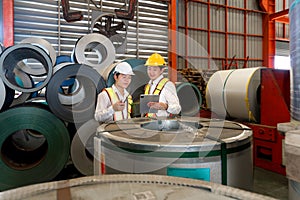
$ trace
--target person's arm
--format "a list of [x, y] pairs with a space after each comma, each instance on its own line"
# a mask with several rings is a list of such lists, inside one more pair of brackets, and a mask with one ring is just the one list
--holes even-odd
[[166, 98], [167, 107], [166, 111], [169, 113], [174, 114], [179, 114], [181, 110], [181, 108], [177, 93], [175, 85], [171, 82], [167, 82], [163, 90], [164, 90], [165, 100]]
[[96, 108], [95, 111], [94, 117], [96, 121], [103, 122], [112, 121], [113, 119], [114, 110], [112, 105], [111, 104], [109, 97], [107, 93], [108, 92], [103, 91], [98, 95]]

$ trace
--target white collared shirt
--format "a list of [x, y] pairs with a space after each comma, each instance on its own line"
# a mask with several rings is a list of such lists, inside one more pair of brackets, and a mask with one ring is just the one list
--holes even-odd
[[[108, 122], [113, 121], [113, 116], [115, 112], [113, 109], [108, 93], [106, 91], [102, 91], [98, 96], [97, 99], [97, 103], [94, 115], [95, 120], [101, 122]], [[122, 102], [125, 101], [127, 96], [130, 94], [128, 92], [125, 88], [124, 92], [124, 96], [122, 95], [115, 85], [111, 85], [113, 90], [117, 95]], [[126, 100], [124, 109], [122, 112], [123, 112], [124, 119], [127, 119], [128, 115], [128, 105]]]
[[[156, 114], [156, 116], [161, 117], [167, 117], [171, 114], [179, 114], [179, 113], [181, 110], [181, 108], [177, 93], [175, 85], [170, 81], [168, 81], [163, 88], [160, 94], [159, 101], [160, 102], [166, 103], [168, 106], [167, 110], [159, 110]], [[149, 82], [150, 86], [149, 94], [153, 94], [154, 91], [157, 85], [163, 77], [163, 75], [160, 75], [158, 78], [153, 81], [150, 80]]]

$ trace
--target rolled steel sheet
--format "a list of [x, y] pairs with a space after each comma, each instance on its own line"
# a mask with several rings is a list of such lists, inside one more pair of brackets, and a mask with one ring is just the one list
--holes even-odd
[[187, 83], [181, 82], [183, 83], [177, 83], [176, 85], [176, 89], [181, 107], [181, 116], [194, 116], [198, 114], [199, 114], [200, 108], [202, 103], [202, 99], [200, 91], [197, 86], [191, 83]]
[[65, 55], [60, 55], [56, 57], [56, 61], [55, 65], [56, 65], [67, 62], [72, 62], [71, 56]]
[[293, 0], [289, 1], [289, 5], [290, 3], [289, 15], [290, 25], [289, 23], [290, 31], [290, 40], [289, 44], [291, 65], [291, 86], [290, 84], [291, 92], [291, 118], [297, 121], [300, 121], [300, 91], [299, 87], [300, 83], [300, 42], [299, 44], [300, 38], [300, 34], [299, 36], [300, 28], [300, 4], [299, 0]]
[[[25, 88], [32, 88], [33, 84], [34, 85], [33, 81], [29, 75], [22, 71], [18, 69], [14, 69], [16, 70], [14, 71], [16, 76], [19, 80], [18, 82], [17, 80], [18, 85]], [[23, 92], [17, 92], [16, 90], [15, 94], [16, 93], [21, 93], [16, 96], [16, 94], [15, 95], [15, 97], [11, 105], [12, 106], [23, 103], [28, 99], [31, 97], [31, 93]]]
[[2, 80], [1, 76], [0, 79], [0, 110], [4, 110], [10, 106], [14, 99], [14, 97], [15, 91], [10, 88], [7, 87]]
[[289, 179], [288, 182], [288, 199], [291, 200], [299, 200], [300, 198], [300, 182], [294, 181], [293, 179]]
[[297, 182], [300, 182], [300, 171], [299, 167], [300, 153], [300, 131], [298, 130], [293, 130], [285, 133], [284, 148], [285, 158], [286, 174], [288, 178]]
[[96, 131], [99, 125], [99, 122], [98, 122], [93, 119], [92, 119], [87, 122], [80, 126], [80, 127], [77, 131], [72, 140], [71, 147], [71, 157], [74, 165], [78, 171], [85, 175], [93, 175], [93, 162], [94, 156], [93, 139], [96, 134]]
[[251, 68], [234, 70], [229, 76], [224, 87], [224, 100], [225, 108], [229, 116], [243, 120], [259, 122], [260, 118], [260, 102], [259, 97], [261, 77], [260, 76], [261, 67], [257, 67], [255, 68]]
[[23, 129], [15, 132], [11, 137], [11, 141], [13, 146], [18, 149], [20, 150], [33, 151], [41, 147], [46, 142], [46, 138], [41, 134], [33, 130]]
[[[40, 90], [47, 85], [52, 75], [53, 69], [51, 60], [48, 54], [44, 50], [39, 47], [29, 44], [18, 44], [5, 49], [5, 51], [1, 54], [0, 59], [0, 76], [5, 84], [9, 87], [15, 90], [22, 92], [34, 92]], [[34, 59], [41, 63], [46, 71], [43, 75], [43, 80], [42, 84], [37, 87], [29, 88], [22, 87], [17, 84], [15, 80], [16, 80], [16, 75], [15, 77], [14, 69], [18, 67], [19, 63], [26, 59]]]
[[[95, 137], [95, 151], [96, 157], [95, 172], [105, 172], [106, 174], [121, 173], [150, 173], [174, 176], [182, 176], [188, 173], [190, 178], [201, 179], [217, 183], [227, 184], [231, 186], [251, 190], [253, 183], [252, 139], [252, 130], [248, 127], [239, 123], [221, 120], [214, 120], [202, 118], [190, 117], [182, 117], [178, 119], [157, 120], [142, 118], [135, 118], [102, 125], [96, 130], [100, 137]], [[199, 171], [192, 173], [190, 170]]]
[[[62, 62], [62, 63], [55, 65], [53, 70], [53, 74], [57, 73], [55, 72], [66, 66], [71, 64], [75, 64], [71, 62]], [[70, 78], [66, 80], [61, 84], [62, 88], [64, 86], [70, 86], [74, 84], [74, 78]]]
[[224, 92], [224, 87], [226, 83], [229, 76], [234, 70], [222, 70], [214, 73], [209, 80], [206, 89], [206, 95], [207, 107], [213, 112], [217, 114], [221, 118], [225, 118], [227, 114], [225, 107]]
[[[78, 81], [74, 78], [68, 78], [68, 79], [63, 81], [59, 90], [59, 96], [58, 96], [61, 103], [61, 104], [66, 105], [73, 105], [82, 101], [85, 97], [85, 91], [84, 89]], [[68, 62], [63, 62], [59, 64], [54, 66], [54, 74], [59, 70], [64, 67], [74, 63]]]
[[208, 107], [214, 112], [221, 118], [230, 117], [239, 119], [243, 120], [254, 121], [259, 121], [260, 111], [259, 93], [260, 91], [260, 69], [263, 67], [257, 67], [253, 68], [242, 69], [232, 70], [226, 70], [215, 72], [209, 80], [207, 85], [206, 92], [206, 98]]
[[[132, 68], [134, 72], [137, 71], [138, 73], [139, 74], [132, 77], [133, 79], [137, 78], [137, 80], [132, 80], [132, 82], [138, 82], [138, 83], [142, 82], [144, 86], [149, 80], [147, 73], [147, 69], [144, 65], [146, 60], [142, 59], [126, 59], [121, 62], [126, 62], [131, 65]], [[112, 86], [115, 81], [113, 76], [113, 72], [114, 68], [117, 63], [116, 63], [111, 66], [108, 68], [112, 68], [104, 74], [106, 78], [107, 84], [109, 87]], [[142, 84], [138, 84], [136, 85], [140, 85]], [[136, 86], [135, 88], [137, 88]]]
[[[46, 98], [50, 108], [53, 113], [60, 118], [68, 122], [80, 123], [85, 122], [93, 118], [96, 101], [97, 96], [106, 86], [105, 82], [101, 75], [95, 71], [96, 70], [89, 66], [82, 64], [70, 64], [57, 71], [52, 77], [46, 88]], [[76, 104], [72, 105], [64, 105], [60, 102], [59, 97], [59, 89], [63, 81], [68, 78], [73, 78], [77, 79], [80, 84], [84, 88], [85, 94], [84, 100]]]
[[147, 199], [184, 199], [195, 200], [200, 198], [204, 200], [229, 200], [233, 199], [256, 200], [274, 200], [274, 198], [223, 185], [200, 180], [196, 180], [185, 178], [161, 176], [162, 175], [148, 175], [120, 174], [116, 175], [96, 176], [83, 177], [74, 179], [59, 181], [37, 184], [23, 187], [2, 192], [0, 192], [0, 199], [20, 200], [39, 199], [39, 200], [58, 199], [74, 199], [99, 200], [99, 194], [101, 194], [101, 199], [132, 199], [136, 200]]
[[[113, 63], [107, 67], [105, 69], [102, 74], [103, 77], [105, 81], [108, 81], [109, 76], [112, 76], [110, 79], [114, 77], [112, 75], [112, 74], [115, 67], [118, 63], [119, 62], [114, 62], [116, 63]], [[113, 83], [110, 83], [112, 84], [109, 84], [110, 87]], [[114, 83], [114, 80], [110, 80], [113, 81]]]
[[6, 89], [4, 84], [1, 78], [0, 79], [0, 111], [5, 102], [6, 93]]
[[[31, 93], [31, 97], [30, 98], [40, 97], [44, 97], [45, 96], [44, 93], [44, 88], [40, 89], [42, 90], [34, 91], [36, 92]], [[34, 85], [34, 87], [40, 87], [41, 84], [43, 84], [43, 81], [39, 81], [38, 83], [37, 81]]]
[[0, 43], [0, 55], [4, 50], [5, 49], [2, 43]]
[[[0, 169], [2, 173], [0, 175], [0, 190], [5, 190], [25, 185], [49, 181], [58, 175], [65, 165], [68, 159], [69, 155], [70, 141], [68, 132], [63, 122], [50, 112], [39, 107], [28, 106], [11, 108], [4, 112], [0, 113], [0, 123], [1, 135], [0, 139], [1, 151]], [[13, 134], [17, 133], [22, 130], [27, 130], [33, 133], [43, 135], [45, 142], [34, 143], [28, 144], [20, 143], [15, 143], [14, 139], [19, 137]]]
[[[56, 63], [56, 52], [53, 46], [46, 40], [42, 38], [32, 37], [27, 38], [23, 39], [20, 43], [28, 43], [39, 47], [43, 49], [50, 57], [53, 65]], [[43, 69], [44, 68], [40, 69], [43, 70]]]
[[76, 79], [75, 78], [74, 84], [69, 86], [68, 88], [64, 88], [64, 90], [68, 90], [65, 92], [59, 92], [58, 97], [61, 104], [66, 105], [74, 105], [79, 103], [83, 101], [86, 96], [85, 93], [85, 89], [81, 83]]
[[106, 36], [96, 33], [91, 33], [79, 38], [79, 39], [76, 43], [74, 51], [75, 60], [79, 63], [88, 65], [96, 69], [98, 73], [102, 75], [102, 74], [106, 67], [110, 66], [114, 61], [115, 59], [115, 48], [112, 43]]

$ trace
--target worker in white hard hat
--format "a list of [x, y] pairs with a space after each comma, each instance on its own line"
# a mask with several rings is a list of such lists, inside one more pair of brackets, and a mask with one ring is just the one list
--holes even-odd
[[145, 90], [144, 94], [155, 94], [159, 95], [159, 102], [150, 102], [147, 104], [149, 108], [158, 110], [157, 113], [147, 113], [146, 116], [151, 117], [168, 117], [175, 116], [179, 114], [181, 110], [181, 108], [177, 94], [176, 88], [173, 82], [171, 82], [168, 78], [164, 78], [163, 75], [166, 65], [166, 63], [164, 59], [161, 55], [157, 53], [153, 53], [146, 61], [145, 66], [147, 66], [147, 73], [150, 79], [149, 83], [145, 86]]
[[115, 83], [110, 87], [105, 89], [98, 95], [96, 108], [94, 116], [95, 120], [99, 122], [105, 122], [116, 121], [130, 118], [132, 101], [132, 97], [131, 96], [126, 89], [131, 82], [132, 77], [134, 73], [131, 66], [126, 62], [121, 62], [117, 64], [113, 72]]

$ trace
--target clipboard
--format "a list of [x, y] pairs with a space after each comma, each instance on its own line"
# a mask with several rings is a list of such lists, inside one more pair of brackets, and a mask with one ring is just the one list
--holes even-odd
[[150, 102], [159, 102], [159, 95], [150, 94], [146, 95], [148, 94], [141, 94], [140, 97], [140, 113], [157, 113], [158, 111], [157, 109], [153, 109], [148, 107], [147, 104]]

